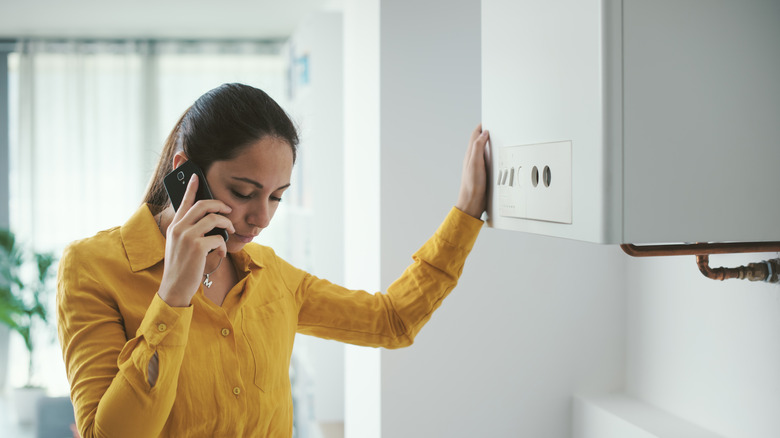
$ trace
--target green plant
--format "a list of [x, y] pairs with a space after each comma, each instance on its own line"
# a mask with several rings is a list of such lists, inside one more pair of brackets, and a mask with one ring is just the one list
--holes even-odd
[[34, 335], [37, 324], [47, 324], [47, 313], [45, 303], [51, 291], [49, 287], [49, 280], [51, 276], [51, 269], [55, 261], [54, 255], [47, 253], [36, 253], [32, 254], [37, 269], [25, 277], [25, 268], [29, 266], [24, 253], [16, 241], [15, 235], [7, 229], [0, 229], [0, 323], [5, 324], [21, 335], [29, 352], [28, 375], [28, 381], [26, 386], [32, 386], [35, 342]]

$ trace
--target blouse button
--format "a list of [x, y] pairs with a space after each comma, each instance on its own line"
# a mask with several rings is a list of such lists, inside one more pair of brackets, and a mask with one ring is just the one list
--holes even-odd
[[241, 391], [239, 387], [235, 387], [233, 388], [233, 392], [235, 395], [239, 395]]
[[225, 337], [226, 337], [230, 334], [230, 330], [226, 328], [223, 328], [221, 332], [221, 334]]
[[167, 329], [167, 325], [163, 323], [161, 323], [157, 326], [158, 330], [158, 331], [162, 332], [166, 330]]

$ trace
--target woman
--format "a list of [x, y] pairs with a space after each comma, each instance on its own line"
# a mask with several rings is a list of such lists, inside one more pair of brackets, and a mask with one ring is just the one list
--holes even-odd
[[[275, 255], [271, 249], [250, 242], [270, 222], [289, 184], [298, 140], [295, 127], [283, 110], [261, 90], [239, 84], [226, 84], [203, 95], [186, 111], [168, 138], [144, 203], [127, 223], [68, 246], [60, 263], [58, 286], [59, 331], [79, 430], [83, 437], [233, 437], [244, 436], [287, 437], [292, 436], [292, 405], [288, 370], [295, 332], [367, 346], [394, 348], [410, 345], [418, 331], [455, 285], [482, 223], [479, 219], [485, 208], [486, 175], [483, 155], [489, 133], [478, 127], [471, 136], [457, 203], [433, 237], [414, 256], [415, 261], [384, 295], [348, 290], [294, 268]], [[192, 177], [178, 211], [173, 211], [162, 183], [163, 177], [188, 159], [202, 168], [215, 199], [195, 202], [195, 193], [201, 181]], [[206, 234], [215, 227], [227, 230], [230, 238]]]

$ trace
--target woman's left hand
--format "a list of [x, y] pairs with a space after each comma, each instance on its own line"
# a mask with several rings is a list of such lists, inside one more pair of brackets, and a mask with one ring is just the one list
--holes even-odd
[[485, 156], [486, 145], [489, 139], [489, 131], [483, 130], [481, 124], [472, 132], [468, 148], [463, 164], [462, 177], [458, 200], [455, 206], [465, 213], [479, 219], [487, 207], [487, 176]]

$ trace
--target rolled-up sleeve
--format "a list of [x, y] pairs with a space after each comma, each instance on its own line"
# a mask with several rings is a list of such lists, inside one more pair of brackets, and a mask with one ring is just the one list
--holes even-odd
[[[82, 437], [123, 437], [158, 436], [164, 427], [175, 398], [179, 374], [192, 318], [192, 308], [175, 308], [168, 306], [155, 292], [137, 332], [132, 334], [126, 333], [123, 318], [118, 304], [110, 294], [122, 277], [111, 271], [112, 263], [104, 263], [99, 270], [94, 268], [94, 248], [84, 248], [75, 243], [65, 251], [59, 266], [57, 299], [58, 319], [58, 332], [71, 388], [77, 423]], [[158, 378], [153, 388], [148, 382], [148, 365], [155, 351], [158, 355]]]
[[361, 290], [350, 290], [308, 274], [296, 274], [293, 267], [283, 266], [281, 272], [287, 271], [290, 278], [301, 278], [294, 289], [299, 306], [298, 332], [359, 345], [390, 348], [397, 348], [410, 345], [420, 330], [450, 292], [454, 289], [463, 270], [467, 257], [473, 246], [484, 222], [453, 208], [433, 236], [412, 256], [413, 262], [396, 281], [391, 284], [385, 293], [371, 293]]

